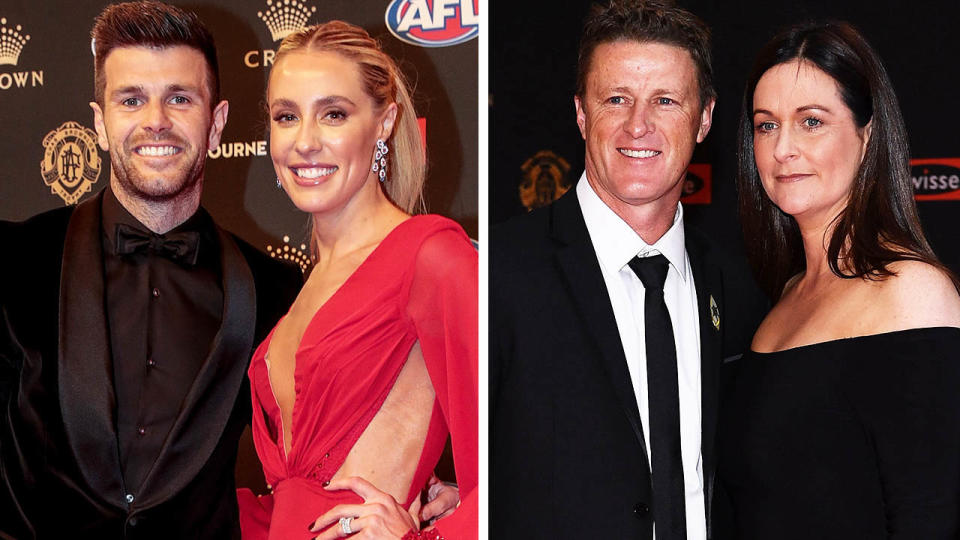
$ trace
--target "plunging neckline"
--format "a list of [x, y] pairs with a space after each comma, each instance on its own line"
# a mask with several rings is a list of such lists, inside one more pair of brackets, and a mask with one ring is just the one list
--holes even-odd
[[[293, 432], [293, 420], [297, 410], [298, 398], [298, 393], [296, 389], [297, 369], [299, 364], [298, 357], [301, 351], [304, 337], [314, 325], [321, 313], [340, 296], [342, 291], [355, 281], [356, 276], [369, 265], [368, 263], [375, 258], [396, 232], [406, 224], [414, 220], [416, 216], [411, 216], [399, 223], [385, 235], [377, 245], [336, 289], [315, 311], [311, 316], [298, 341], [293, 356], [293, 369], [294, 399], [291, 408], [291, 439]], [[294, 449], [294, 441], [291, 440], [289, 453], [285, 448], [283, 416], [283, 411], [276, 396], [270, 375], [269, 355], [273, 334], [290, 312], [289, 308], [265, 340], [264, 364], [268, 389], [278, 409], [279, 424], [280, 448], [284, 465], [288, 465], [289, 454]]]

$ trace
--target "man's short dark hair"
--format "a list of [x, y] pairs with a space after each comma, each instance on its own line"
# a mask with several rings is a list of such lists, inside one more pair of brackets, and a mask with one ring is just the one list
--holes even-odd
[[716, 97], [713, 81], [709, 29], [703, 21], [688, 11], [678, 7], [671, 0], [611, 0], [606, 4], [593, 4], [585, 22], [579, 49], [576, 94], [583, 99], [586, 88], [586, 77], [591, 67], [593, 53], [598, 45], [618, 41], [655, 42], [679, 47], [689, 52], [696, 68], [701, 106], [705, 106], [709, 99]]
[[154, 1], [137, 1], [111, 5], [104, 9], [96, 19], [90, 35], [94, 41], [95, 61], [95, 100], [103, 107], [106, 82], [103, 69], [106, 58], [114, 48], [143, 46], [161, 49], [181, 45], [188, 46], [202, 53], [208, 64], [208, 83], [211, 99], [211, 109], [219, 102], [220, 81], [216, 49], [212, 35], [195, 14], [170, 5]]

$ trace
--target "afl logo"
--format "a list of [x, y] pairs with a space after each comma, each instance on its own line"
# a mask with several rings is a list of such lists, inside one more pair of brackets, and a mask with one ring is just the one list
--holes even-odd
[[477, 0], [392, 0], [385, 14], [386, 25], [392, 34], [403, 42], [424, 47], [444, 47], [459, 44], [470, 40], [478, 35], [479, 22]]

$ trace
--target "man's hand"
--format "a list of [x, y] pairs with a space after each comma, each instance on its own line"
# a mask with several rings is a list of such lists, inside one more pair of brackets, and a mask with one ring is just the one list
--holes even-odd
[[459, 505], [460, 501], [459, 490], [456, 484], [442, 482], [433, 474], [428, 482], [427, 497], [427, 504], [420, 509], [419, 518], [420, 522], [427, 522], [431, 523], [452, 513]]

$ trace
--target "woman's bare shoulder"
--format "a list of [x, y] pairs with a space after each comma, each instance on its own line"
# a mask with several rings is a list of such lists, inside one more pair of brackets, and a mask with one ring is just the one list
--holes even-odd
[[951, 277], [941, 269], [923, 261], [897, 261], [887, 267], [896, 275], [881, 281], [875, 282], [879, 301], [884, 312], [896, 318], [897, 326], [905, 328], [941, 326], [953, 326], [960, 327], [960, 295]]

